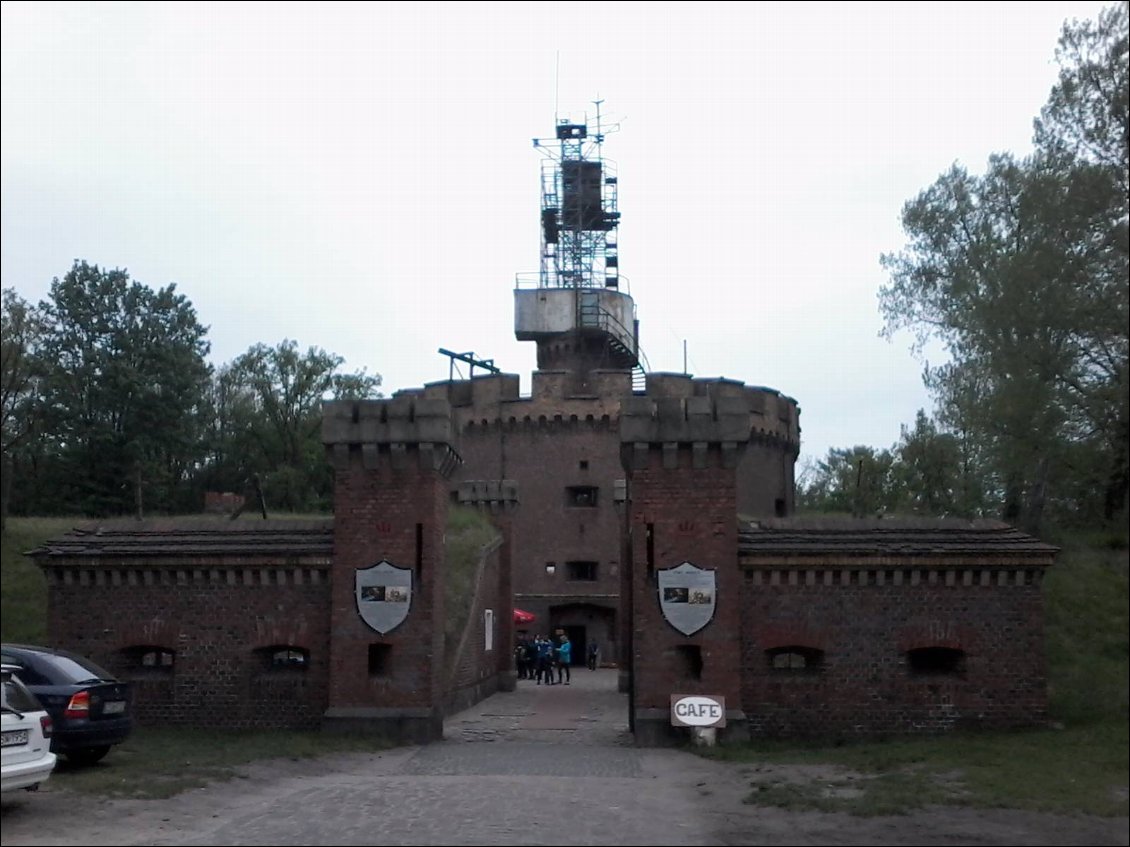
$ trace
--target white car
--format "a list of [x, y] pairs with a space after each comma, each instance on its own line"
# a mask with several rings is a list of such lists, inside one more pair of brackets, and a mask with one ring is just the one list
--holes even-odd
[[50, 752], [50, 739], [52, 731], [52, 720], [37, 699], [14, 674], [15, 669], [5, 664], [0, 670], [0, 689], [2, 693], [2, 746], [0, 750], [0, 791], [5, 792], [20, 789], [34, 790], [51, 775], [56, 762], [56, 755]]

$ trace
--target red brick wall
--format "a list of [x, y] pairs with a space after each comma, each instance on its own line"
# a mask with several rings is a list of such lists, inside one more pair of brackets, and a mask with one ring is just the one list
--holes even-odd
[[[135, 714], [141, 724], [212, 726], [231, 728], [260, 727], [316, 728], [326, 707], [329, 663], [328, 567], [265, 566], [252, 568], [200, 561], [193, 566], [129, 567], [48, 567], [48, 627], [53, 644], [84, 654], [135, 685]], [[280, 646], [307, 649], [310, 661], [306, 669], [270, 670], [265, 648]], [[160, 647], [175, 652], [172, 669], [141, 669], [129, 647]]]
[[[742, 700], [752, 733], [764, 736], [801, 735], [863, 736], [890, 733], [940, 732], [963, 727], [1005, 727], [1041, 724], [1047, 717], [1043, 635], [1043, 603], [1039, 585], [1042, 569], [894, 569], [887, 567], [880, 578], [878, 569], [800, 571], [747, 571], [742, 587]], [[959, 648], [966, 653], [960, 673], [926, 674], [911, 672], [906, 655], [908, 648], [933, 646]], [[787, 646], [804, 646], [824, 650], [823, 664], [816, 672], [773, 670], [764, 651]]]
[[[426, 467], [416, 445], [407, 445], [402, 467], [393, 467], [387, 444], [382, 446], [373, 468], [363, 466], [360, 449], [351, 449], [347, 467], [338, 466], [335, 473], [334, 570], [331, 616], [334, 621], [329, 699], [331, 708], [438, 708], [445, 690], [443, 627], [443, 541], [449, 485], [440, 473]], [[363, 622], [356, 608], [355, 571], [382, 561], [414, 569], [411, 607], [406, 621], [383, 636]], [[372, 643], [390, 646], [385, 674], [369, 674], [369, 647]], [[421, 524], [420, 566], [417, 570], [417, 524]]]
[[[671, 693], [705, 693], [725, 696], [728, 707], [740, 703], [740, 654], [739, 650], [741, 587], [736, 555], [735, 470], [722, 467], [717, 444], [709, 446], [705, 468], [692, 468], [691, 451], [685, 447], [678, 449], [678, 468], [663, 468], [661, 448], [654, 446], [649, 450], [647, 467], [631, 471], [631, 509], [633, 608], [632, 632], [633, 648], [634, 709], [658, 711], [653, 717], [661, 721], [668, 715]], [[678, 566], [685, 561], [716, 573], [716, 606], [713, 621], [691, 637], [674, 629], [661, 614], [658, 597], [657, 571]], [[683, 677], [677, 654], [678, 645], [693, 645], [701, 648], [702, 672], [699, 681]], [[648, 523], [653, 526], [654, 569], [649, 571], [646, 536]]]
[[794, 458], [790, 446], [772, 440], [763, 443], [755, 442], [747, 446], [737, 470], [737, 513], [746, 516], [781, 516], [792, 515], [795, 510]]

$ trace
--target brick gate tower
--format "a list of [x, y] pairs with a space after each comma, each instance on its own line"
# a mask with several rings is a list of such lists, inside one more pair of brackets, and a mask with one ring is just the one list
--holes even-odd
[[450, 473], [461, 461], [454, 447], [450, 406], [445, 400], [405, 396], [382, 401], [337, 401], [324, 404], [323, 439], [335, 470], [334, 559], [332, 577], [329, 698], [324, 724], [328, 729], [370, 729], [406, 741], [421, 743], [441, 738], [444, 694], [444, 541]]
[[750, 402], [743, 396], [665, 396], [659, 391], [623, 400], [620, 424], [622, 459], [628, 479], [628, 505], [625, 524], [629, 562], [623, 577], [623, 594], [629, 598], [630, 723], [638, 745], [656, 745], [678, 740], [670, 725], [671, 694], [707, 694], [724, 696], [727, 708], [726, 736], [740, 738], [748, 734], [747, 718], [741, 708], [741, 577], [737, 557], [737, 471], [751, 435]]

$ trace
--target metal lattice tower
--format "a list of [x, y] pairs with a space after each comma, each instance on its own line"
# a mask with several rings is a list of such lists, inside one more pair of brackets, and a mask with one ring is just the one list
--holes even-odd
[[587, 125], [564, 121], [558, 124], [555, 139], [535, 139], [533, 143], [544, 155], [541, 174], [542, 196], [541, 216], [542, 240], [540, 283], [543, 287], [619, 288], [618, 234], [619, 214], [617, 207], [618, 180], [613, 163], [602, 156], [605, 128], [601, 125], [600, 101], [596, 101], [597, 111], [595, 131], [590, 137]]
[[[598, 99], [594, 126], [565, 120], [558, 121], [553, 139], [534, 139], [533, 144], [544, 156], [541, 168], [541, 236], [540, 269], [535, 279], [520, 273], [516, 290], [516, 336], [521, 340], [539, 341], [539, 365], [576, 368], [595, 367], [623, 367], [642, 372], [635, 307], [620, 271], [618, 248], [618, 180], [614, 164], [602, 156], [606, 133], [619, 127], [603, 125]], [[529, 297], [531, 284], [540, 292], [536, 300]], [[568, 349], [575, 354], [570, 358], [559, 351]]]

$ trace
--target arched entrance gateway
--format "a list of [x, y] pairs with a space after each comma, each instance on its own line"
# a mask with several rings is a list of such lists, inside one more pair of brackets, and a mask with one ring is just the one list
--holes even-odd
[[[53, 644], [86, 653], [137, 684], [137, 713], [142, 721], [215, 726], [278, 726], [376, 729], [408, 742], [441, 738], [444, 714], [514, 687], [515, 607], [534, 616], [528, 634], [568, 633], [579, 665], [594, 641], [628, 699], [625, 721], [640, 744], [664, 744], [687, 737], [686, 720], [715, 710], [726, 721], [721, 738], [814, 733], [871, 734], [1040, 723], [1046, 714], [1040, 582], [1055, 550], [1004, 525], [966, 522], [806, 522], [792, 517], [800, 429], [797, 402], [774, 390], [730, 380], [644, 372], [635, 304], [619, 274], [617, 178], [603, 157], [599, 115], [595, 134], [584, 124], [562, 123], [544, 145], [541, 269], [515, 286], [515, 335], [539, 348], [530, 396], [519, 395], [519, 379], [465, 353], [448, 355], [484, 368], [486, 375], [434, 383], [384, 400], [326, 403], [322, 437], [335, 472], [334, 518], [307, 523], [135, 523], [78, 530], [36, 552], [49, 584], [49, 630]], [[460, 594], [460, 609], [445, 609], [444, 527], [452, 501], [489, 513], [502, 541], [487, 548]]]

